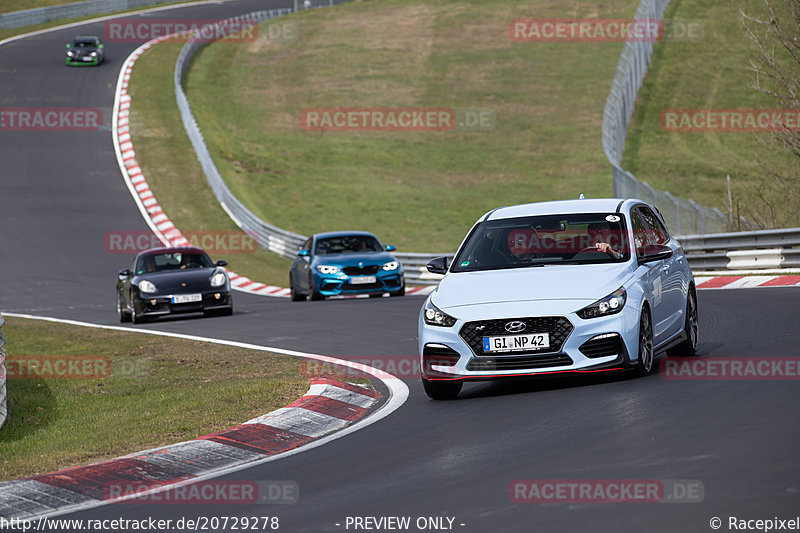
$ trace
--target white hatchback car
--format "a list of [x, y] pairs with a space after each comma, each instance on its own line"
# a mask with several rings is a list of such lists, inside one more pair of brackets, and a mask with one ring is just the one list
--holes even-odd
[[671, 237], [658, 210], [636, 199], [584, 199], [537, 203], [498, 208], [482, 216], [463, 241], [450, 266], [444, 256], [430, 261], [428, 271], [444, 275], [437, 289], [425, 301], [419, 317], [419, 345], [423, 385], [430, 398], [446, 399], [458, 396], [464, 381], [559, 373], [582, 373], [616, 371], [634, 367], [642, 376], [653, 372], [655, 356], [669, 349], [677, 355], [695, 355], [698, 337], [697, 301], [694, 279], [680, 244]]

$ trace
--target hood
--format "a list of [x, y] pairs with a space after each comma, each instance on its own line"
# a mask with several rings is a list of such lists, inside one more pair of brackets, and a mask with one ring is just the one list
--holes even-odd
[[331, 265], [343, 267], [354, 266], [358, 266], [359, 261], [365, 265], [381, 265], [387, 262], [396, 261], [396, 258], [388, 252], [377, 252], [355, 253], [351, 253], [319, 255], [315, 257], [314, 263], [321, 265]]
[[596, 265], [568, 265], [521, 268], [478, 272], [450, 273], [443, 278], [438, 288], [431, 297], [434, 304], [442, 310], [457, 307], [492, 303], [555, 300], [587, 300], [593, 302], [609, 294], [624, 284], [633, 274], [629, 264], [615, 264]]
[[[151, 273], [137, 276], [140, 279], [145, 279], [155, 284], [159, 293], [169, 292], [176, 290], [180, 291], [207, 290], [210, 286], [210, 278], [219, 270], [216, 268], [192, 268], [194, 269], [174, 270]], [[181, 286], [182, 283], [186, 283], [186, 287]]]

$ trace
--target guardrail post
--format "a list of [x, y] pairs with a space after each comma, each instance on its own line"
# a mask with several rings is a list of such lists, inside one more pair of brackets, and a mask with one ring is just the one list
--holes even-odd
[[7, 418], [7, 396], [6, 377], [7, 377], [5, 365], [5, 343], [2, 331], [2, 327], [4, 324], [4, 320], [2, 316], [0, 316], [0, 428], [2, 428]]

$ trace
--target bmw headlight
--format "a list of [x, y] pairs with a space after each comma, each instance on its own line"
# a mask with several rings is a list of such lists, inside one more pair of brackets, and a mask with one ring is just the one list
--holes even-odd
[[315, 268], [322, 274], [332, 275], [333, 274], [338, 274], [342, 271], [338, 266], [323, 265], [319, 265]]
[[393, 271], [398, 269], [399, 267], [399, 262], [397, 261], [391, 261], [384, 264], [383, 263], [382, 269], [385, 271]]
[[428, 300], [425, 305], [423, 315], [425, 324], [434, 326], [447, 327], [451, 327], [456, 323], [456, 319], [440, 310]]
[[141, 280], [138, 284], [139, 290], [143, 293], [155, 293], [157, 290], [156, 286], [151, 282], [147, 280]]
[[610, 315], [620, 312], [624, 306], [626, 299], [626, 291], [621, 287], [611, 294], [580, 310], [576, 314], [583, 319], [587, 319]]
[[217, 287], [221, 286], [225, 284], [227, 280], [226, 275], [222, 272], [216, 272], [212, 277], [210, 283], [211, 287]]

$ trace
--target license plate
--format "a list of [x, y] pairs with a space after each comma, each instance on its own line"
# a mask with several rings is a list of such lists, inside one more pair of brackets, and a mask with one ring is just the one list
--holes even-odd
[[508, 352], [534, 350], [550, 348], [549, 333], [536, 333], [532, 334], [524, 334], [508, 336], [483, 337], [483, 352]]
[[358, 277], [350, 277], [350, 284], [354, 285], [361, 284], [368, 284], [375, 283], [378, 279], [374, 276], [362, 276]]
[[95, 58], [89, 57], [83, 57], [82, 60], [86, 62], [89, 62], [93, 60]]
[[202, 301], [202, 294], [187, 294], [185, 295], [177, 295], [172, 297], [172, 303], [175, 304], [185, 303], [198, 302]]

